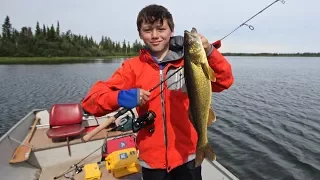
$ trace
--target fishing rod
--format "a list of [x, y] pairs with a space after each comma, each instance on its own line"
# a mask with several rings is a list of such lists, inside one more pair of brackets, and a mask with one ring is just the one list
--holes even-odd
[[246, 21], [244, 22], [239, 26], [228, 34], [221, 39], [219, 40], [223, 40], [224, 39], [233, 33], [241, 27], [245, 25], [245, 26], [249, 27], [250, 30], [254, 30], [254, 27], [251, 25], [245, 24], [256, 16], [261, 13], [268, 8], [274, 4], [279, 1], [280, 2], [283, 4], [285, 4], [285, 0], [275, 0], [275, 1], [267, 6], [259, 12], [257, 13]]

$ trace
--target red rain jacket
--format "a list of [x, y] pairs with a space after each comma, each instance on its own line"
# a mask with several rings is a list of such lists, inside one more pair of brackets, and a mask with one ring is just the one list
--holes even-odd
[[[195, 154], [197, 141], [197, 133], [189, 119], [188, 114], [189, 101], [184, 82], [182, 70], [171, 77], [163, 84], [151, 92], [150, 99], [145, 105], [136, 108], [139, 115], [143, 114], [150, 110], [156, 112], [156, 117], [154, 125], [155, 131], [151, 134], [148, 129], [142, 129], [137, 133], [136, 144], [139, 151], [139, 158], [141, 166], [148, 168], [156, 168], [167, 169], [168, 172], [174, 168], [187, 162], [195, 158]], [[162, 68], [153, 58], [147, 49], [141, 49], [139, 56], [131, 58], [123, 62], [122, 66], [106, 81], [99, 81], [95, 83], [82, 102], [83, 109], [96, 116], [101, 116], [116, 110], [119, 108], [118, 99], [119, 90], [128, 90], [134, 88], [140, 88], [149, 90], [158, 84], [177, 69], [183, 65], [183, 51], [175, 41], [167, 56], [161, 61], [167, 64]], [[217, 49], [221, 46], [218, 41], [208, 56], [208, 60], [210, 67], [214, 70], [216, 77], [216, 82], [212, 82], [212, 92], [220, 92], [228, 88], [232, 85], [234, 80], [231, 67], [227, 60], [223, 57]]]

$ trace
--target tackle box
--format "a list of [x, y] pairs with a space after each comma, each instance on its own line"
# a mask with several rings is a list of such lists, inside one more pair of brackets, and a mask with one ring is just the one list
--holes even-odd
[[102, 151], [103, 151], [102, 154], [103, 158], [106, 158], [108, 154], [109, 154], [115, 151], [128, 148], [132, 148], [135, 147], [135, 139], [133, 135], [128, 135], [126, 136], [125, 136], [113, 139], [107, 141]]
[[90, 164], [86, 164], [84, 167], [85, 176], [85, 180], [100, 180], [101, 176], [102, 173], [101, 173], [99, 165], [96, 163], [92, 163]]
[[129, 148], [120, 150], [110, 153], [106, 158], [106, 169], [110, 172], [112, 172], [114, 177], [117, 178], [132, 174], [139, 172], [141, 167], [140, 166], [138, 160], [137, 152], [136, 148]]

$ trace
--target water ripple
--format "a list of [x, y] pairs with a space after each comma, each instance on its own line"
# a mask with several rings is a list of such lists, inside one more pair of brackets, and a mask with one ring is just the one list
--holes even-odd
[[[241, 179], [252, 180], [262, 179], [283, 180], [312, 180], [320, 179], [320, 99], [319, 95], [320, 89], [320, 60], [311, 58], [287, 58], [281, 57], [277, 58], [249, 57], [229, 57], [235, 75], [235, 83], [229, 90], [213, 94], [212, 106], [217, 114], [217, 121], [208, 128], [208, 136], [210, 144], [214, 147], [219, 162]], [[49, 108], [55, 103], [79, 102], [85, 95], [92, 84], [99, 80], [103, 80], [111, 76], [115, 68], [120, 66], [121, 61], [107, 63], [48, 65], [8, 65], [0, 66], [0, 83], [1, 87], [0, 105], [3, 115], [0, 120], [0, 136], [4, 133], [33, 108]]]

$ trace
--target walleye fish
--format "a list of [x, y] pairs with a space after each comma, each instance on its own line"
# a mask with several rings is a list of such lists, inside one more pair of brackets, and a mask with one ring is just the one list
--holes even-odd
[[211, 108], [211, 96], [212, 98], [211, 82], [215, 82], [216, 80], [213, 69], [209, 66], [205, 50], [204, 50], [201, 39], [195, 28], [192, 28], [191, 32], [187, 31], [188, 30], [184, 31], [184, 74], [187, 91], [189, 98], [189, 115], [192, 122], [198, 134], [198, 138], [196, 154], [195, 162], [197, 167], [203, 163], [204, 157], [211, 161], [215, 160], [216, 156], [213, 150], [208, 142], [207, 133], [207, 127], [213, 122], [217, 120], [215, 114]]

